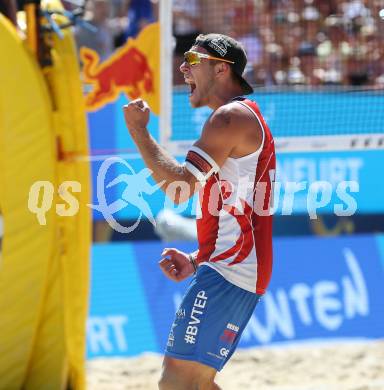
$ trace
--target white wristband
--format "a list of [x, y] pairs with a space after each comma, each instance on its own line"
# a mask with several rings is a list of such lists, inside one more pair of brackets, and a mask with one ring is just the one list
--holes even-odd
[[195, 259], [193, 255], [194, 254], [188, 254], [188, 256], [189, 260], [192, 265], [194, 269], [194, 274], [196, 274], [197, 270], [198, 267]]

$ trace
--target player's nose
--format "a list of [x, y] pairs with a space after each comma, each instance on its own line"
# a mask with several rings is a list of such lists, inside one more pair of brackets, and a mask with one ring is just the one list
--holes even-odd
[[190, 68], [189, 64], [185, 61], [184, 60], [180, 66], [179, 70], [184, 74], [188, 73]]

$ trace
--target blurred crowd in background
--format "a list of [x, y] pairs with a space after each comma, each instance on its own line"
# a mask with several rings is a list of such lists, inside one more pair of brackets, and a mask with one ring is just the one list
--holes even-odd
[[[241, 41], [247, 52], [249, 61], [246, 71], [246, 78], [255, 85], [364, 85], [384, 87], [384, 0], [204, 0], [173, 0], [174, 72], [173, 77], [175, 85], [183, 84], [183, 78], [178, 69], [183, 59], [183, 53], [189, 49], [198, 33], [218, 32], [230, 35]], [[87, 46], [96, 50], [103, 59], [107, 57], [130, 37], [135, 37], [144, 26], [158, 19], [159, 9], [159, 0], [90, 0], [87, 4], [86, 19], [99, 29], [94, 33], [79, 27], [76, 34], [79, 46]]]
[[[158, 2], [147, 0], [90, 0], [86, 2], [86, 11], [84, 17], [90, 24], [97, 28], [96, 32], [90, 30], [79, 26], [76, 27], [76, 36], [78, 47], [85, 46], [97, 51], [102, 60], [110, 56], [115, 49], [125, 43], [128, 38], [135, 38], [141, 30], [145, 26], [158, 20]], [[64, 0], [63, 3], [68, 8], [73, 6], [71, 3]]]

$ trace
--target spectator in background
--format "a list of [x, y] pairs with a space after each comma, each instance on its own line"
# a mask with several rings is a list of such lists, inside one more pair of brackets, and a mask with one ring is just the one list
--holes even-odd
[[293, 85], [304, 85], [306, 82], [306, 78], [301, 68], [301, 61], [299, 57], [295, 56], [290, 58], [290, 62], [287, 74], [287, 78], [286, 80], [288, 84]]
[[331, 15], [325, 19], [326, 33], [327, 37], [317, 48], [317, 55], [319, 56], [320, 64], [322, 71], [320, 75], [324, 84], [331, 85], [340, 85], [345, 83], [346, 73], [346, 63], [348, 58], [351, 54], [351, 47], [346, 37], [343, 27], [342, 21], [337, 15]]
[[319, 43], [318, 34], [321, 28], [320, 19], [320, 13], [317, 7], [313, 2], [313, 0], [306, 0], [306, 4], [303, 9], [299, 18], [303, 31], [303, 40], [300, 42], [297, 55], [300, 60], [300, 69], [302, 70], [306, 85], [316, 85], [322, 83], [318, 76], [318, 59], [316, 49]]
[[196, 38], [201, 32], [200, 18], [201, 12], [199, 0], [173, 0], [173, 6], [172, 10], [173, 16], [173, 35], [175, 39], [173, 70], [174, 85], [184, 84], [184, 79], [183, 75], [179, 70], [180, 65], [183, 61], [184, 52], [188, 51], [193, 44]]
[[318, 38], [318, 34], [321, 29], [320, 17], [320, 13], [318, 9], [311, 3], [304, 7], [302, 12], [298, 17], [302, 27], [304, 40], [302, 41], [301, 45], [308, 47], [309, 46], [315, 50], [319, 42]]
[[348, 84], [353, 85], [366, 85], [373, 82], [372, 77], [370, 70], [371, 61], [367, 61], [367, 58], [371, 58], [373, 64], [374, 55], [371, 50], [368, 40], [371, 32], [368, 26], [366, 26], [365, 31], [363, 29], [357, 36], [352, 36], [350, 40], [351, 44], [351, 54], [347, 60], [347, 80]]
[[127, 15], [128, 19], [128, 23], [127, 28], [124, 34], [126, 39], [130, 37], [135, 38], [142, 29], [147, 25], [155, 21], [153, 9], [154, 3], [150, 0], [129, 0], [128, 13]]
[[[227, 34], [232, 34], [241, 42], [247, 51], [249, 62], [246, 77], [250, 82], [262, 85], [278, 84], [279, 85], [304, 83], [308, 85], [328, 84], [335, 85], [372, 85], [376, 82], [382, 84], [384, 77], [384, 50], [383, 45], [384, 21], [379, 18], [379, 11], [384, 8], [383, 0], [228, 0], [224, 2], [220, 0], [199, 0], [201, 8], [197, 18], [203, 34], [213, 30]], [[174, 0], [175, 11], [180, 9], [186, 12], [192, 5], [185, 0]], [[178, 21], [176, 12], [173, 21], [181, 25], [186, 22]], [[182, 54], [182, 50], [178, 50], [178, 54]]]
[[344, 26], [349, 36], [349, 41], [351, 48], [351, 53], [347, 60], [347, 67], [346, 71], [347, 83], [351, 85], [365, 85], [372, 82], [372, 74], [370, 74], [370, 61], [367, 61], [368, 58], [374, 59], [374, 56], [370, 49], [369, 41], [375, 30], [374, 21], [368, 8], [359, 0], [354, 0], [350, 2], [342, 4]]
[[112, 18], [127, 18], [128, 8], [129, 4], [129, 0], [111, 0], [112, 16]]
[[15, 26], [17, 25], [16, 14], [17, 10], [16, 1], [14, 0], [0, 0], [0, 13], [1, 13], [9, 19]]
[[244, 47], [247, 54], [248, 61], [244, 73], [244, 77], [249, 83], [256, 84], [264, 84], [266, 76], [265, 71], [265, 67], [263, 61], [263, 45], [256, 27], [256, 21], [255, 6], [253, 0], [245, 0], [240, 2], [233, 8], [231, 21], [232, 29], [230, 35], [239, 41]]
[[78, 47], [79, 48], [84, 46], [95, 50], [99, 55], [102, 61], [103, 60], [110, 56], [114, 49], [114, 35], [110, 25], [109, 18], [111, 10], [109, 1], [105, 0], [95, 0], [90, 3], [90, 8], [89, 12], [91, 16], [88, 22], [97, 28], [96, 32], [77, 26], [75, 31], [75, 35]]
[[218, 33], [228, 34], [231, 28], [231, 24], [230, 15], [236, 1], [237, 0], [200, 0], [201, 4], [201, 10], [200, 19], [203, 33], [210, 33], [211, 31], [215, 31]]
[[[376, 81], [381, 84], [383, 79], [384, 50], [383, 45], [384, 21], [380, 19], [379, 12], [384, 6], [381, 0], [228, 0], [173, 0], [173, 32], [175, 39], [174, 64], [174, 84], [183, 83], [182, 76], [178, 70], [183, 54], [191, 45], [193, 40], [200, 32], [208, 33], [214, 30], [221, 33], [234, 35], [243, 45], [247, 51], [249, 63], [245, 77], [252, 83], [261, 85], [305, 83], [309, 85], [334, 84], [373, 85]], [[77, 28], [78, 40], [80, 44], [93, 48], [104, 58], [108, 56], [114, 48], [123, 44], [128, 37], [136, 37], [140, 30], [149, 23], [157, 20], [158, 0], [90, 0], [92, 16], [90, 21], [99, 29], [96, 34]], [[7, 4], [7, 0], [2, 0], [0, 4]]]
[[318, 59], [316, 53], [316, 47], [312, 44], [308, 42], [304, 41], [300, 45], [298, 52], [298, 57], [300, 60], [300, 68], [303, 74], [305, 84], [310, 85], [317, 85], [321, 84], [321, 80], [318, 76]]
[[321, 20], [323, 20], [330, 15], [338, 14], [339, 12], [340, 5], [341, 1], [339, 0], [326, 0], [328, 1], [320, 0], [315, 0], [315, 4], [321, 15]]
[[173, 0], [173, 6], [172, 10], [173, 14], [173, 34], [176, 40], [175, 53], [182, 56], [187, 51], [188, 51], [193, 44], [197, 35], [201, 34], [200, 17], [200, 12], [201, 12], [199, 0]]
[[302, 32], [299, 28], [298, 22], [299, 17], [292, 4], [287, 4], [279, 2], [272, 7], [273, 11], [271, 15], [270, 23], [271, 37], [269, 38], [268, 49], [269, 58], [267, 63], [271, 78], [275, 83], [281, 85], [302, 83], [303, 76], [298, 67], [299, 63], [298, 59], [292, 60], [297, 54], [298, 47], [300, 42], [299, 37]]
[[384, 88], [384, 50], [383, 50], [381, 37], [377, 34], [369, 36], [369, 57], [370, 59], [369, 64], [371, 76], [371, 79], [374, 85]]

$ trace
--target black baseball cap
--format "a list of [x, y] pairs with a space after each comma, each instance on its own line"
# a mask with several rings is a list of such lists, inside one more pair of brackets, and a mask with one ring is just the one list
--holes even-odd
[[253, 88], [250, 85], [242, 76], [247, 62], [247, 56], [244, 48], [241, 43], [230, 37], [222, 34], [211, 33], [209, 34], [200, 34], [196, 39], [194, 45], [204, 48], [213, 56], [234, 62], [231, 66], [241, 85], [245, 94], [250, 94], [254, 92]]

